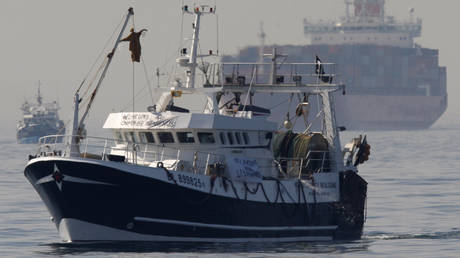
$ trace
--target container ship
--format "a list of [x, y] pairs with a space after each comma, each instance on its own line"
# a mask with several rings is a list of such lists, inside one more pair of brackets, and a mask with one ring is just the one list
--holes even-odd
[[[325, 63], [338, 63], [337, 69], [324, 72], [339, 75], [341, 82], [347, 85], [346, 96], [337, 99], [337, 123], [351, 130], [387, 130], [426, 129], [436, 122], [445, 111], [447, 107], [446, 68], [439, 65], [439, 50], [426, 48], [415, 43], [414, 39], [421, 36], [422, 20], [414, 17], [414, 8], [409, 9], [409, 18], [405, 21], [399, 21], [385, 14], [385, 0], [345, 0], [346, 15], [337, 21], [312, 21], [304, 19], [304, 33], [310, 43], [306, 45], [288, 45], [276, 46], [278, 52], [284, 54], [289, 62], [313, 62], [317, 56]], [[252, 46], [242, 48], [236, 56], [223, 56], [223, 62], [250, 61], [262, 61], [263, 54], [274, 46], [264, 46], [265, 33], [259, 33], [263, 46]], [[273, 107], [284, 100], [269, 96], [256, 100], [263, 106], [268, 103], [273, 103]], [[273, 121], [278, 121], [290, 111], [275, 107], [272, 112]], [[304, 71], [309, 74], [315, 71]]]

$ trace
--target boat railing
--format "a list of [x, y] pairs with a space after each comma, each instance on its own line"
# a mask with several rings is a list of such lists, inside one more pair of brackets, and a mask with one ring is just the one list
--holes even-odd
[[330, 158], [330, 151], [309, 151], [305, 158], [281, 158], [277, 160], [278, 165], [280, 169], [287, 177], [291, 177], [306, 178], [311, 177], [312, 174], [317, 173], [325, 173], [332, 172], [332, 165], [334, 161]]
[[[159, 144], [145, 143], [136, 143], [101, 137], [86, 137], [82, 138], [78, 136], [64, 135], [53, 135], [40, 138], [36, 157], [58, 156], [59, 157], [72, 157], [119, 162], [144, 166], [157, 167], [163, 167], [169, 170], [175, 170], [199, 174], [224, 174], [227, 165], [225, 155], [190, 149], [186, 149], [176, 148]], [[314, 173], [318, 173], [331, 172], [331, 166], [332, 162], [328, 151], [309, 151], [305, 158], [282, 158], [277, 160], [265, 158], [257, 158], [262, 175], [273, 175], [274, 170], [279, 177], [294, 178], [308, 178]], [[71, 148], [71, 138], [79, 137], [77, 147]]]
[[317, 85], [332, 84], [336, 83], [337, 71], [336, 64], [332, 63], [322, 63], [320, 67], [315, 63], [280, 63], [276, 65], [276, 75], [272, 74], [272, 64], [268, 63], [216, 63], [210, 65], [209, 71], [205, 76], [204, 81], [206, 81], [205, 85], [209, 87], [217, 87], [225, 85], [239, 86], [258, 85], [269, 85], [273, 84], [282, 85]]
[[[204, 151], [190, 150], [165, 146], [161, 144], [143, 143], [137, 143], [108, 138], [87, 136], [83, 138], [78, 136], [64, 135], [52, 135], [39, 138], [37, 156], [58, 156], [62, 157], [71, 156], [77, 156], [83, 158], [97, 159], [130, 163], [145, 166], [157, 166], [164, 167], [168, 169], [189, 171], [194, 173], [203, 174], [208, 174], [210, 165], [221, 164], [225, 164], [225, 156], [223, 155]], [[78, 138], [78, 143], [75, 148], [71, 148], [71, 138]]]

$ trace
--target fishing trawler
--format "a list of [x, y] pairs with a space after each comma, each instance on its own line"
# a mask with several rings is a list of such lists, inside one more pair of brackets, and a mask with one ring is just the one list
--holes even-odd
[[[21, 144], [32, 143], [37, 143], [39, 139], [44, 136], [50, 135], [65, 134], [65, 126], [63, 121], [59, 119], [58, 113], [59, 107], [58, 103], [56, 101], [49, 103], [43, 103], [40, 91], [40, 85], [39, 83], [36, 102], [35, 104], [25, 101], [22, 106], [21, 109], [23, 113], [23, 119], [17, 123], [17, 142]], [[58, 138], [59, 142], [63, 138]]]
[[[296, 64], [278, 63], [275, 57], [269, 64], [247, 63], [210, 63], [198, 65], [197, 58], [213, 57], [213, 52], [198, 54], [198, 43], [202, 15], [215, 15], [215, 6], [182, 6], [183, 15], [194, 15], [192, 43], [190, 47], [181, 49], [176, 64], [184, 71], [170, 88], [160, 88], [156, 92], [162, 95], [155, 105], [148, 107], [147, 112], [132, 112], [110, 113], [103, 127], [113, 132], [113, 139], [93, 137], [81, 133], [91, 101], [81, 116], [79, 110], [82, 102], [78, 90], [75, 95], [73, 131], [62, 144], [51, 142], [56, 136], [47, 136], [40, 140], [38, 153], [31, 156], [24, 173], [47, 207], [62, 239], [69, 242], [90, 241], [170, 241], [193, 242], [268, 242], [313, 241], [360, 238], [365, 220], [366, 181], [358, 175], [358, 166], [369, 158], [369, 147], [365, 136], [355, 138], [342, 149], [339, 136], [340, 128], [336, 125], [333, 92], [342, 91], [345, 86], [333, 80], [334, 74], [327, 73], [330, 65], [315, 63]], [[286, 119], [283, 129], [267, 119], [268, 109], [256, 105], [251, 96], [261, 94], [293, 94], [293, 102], [298, 108], [295, 119]], [[113, 49], [107, 56], [106, 65], [91, 96], [92, 101], [113, 58], [122, 34], [134, 12], [130, 8]], [[188, 107], [177, 105], [177, 99], [192, 97], [203, 95], [202, 112], [192, 113]], [[323, 105], [317, 114], [308, 114], [309, 98], [318, 98]], [[298, 117], [306, 127], [301, 133], [291, 131]], [[311, 131], [313, 122], [321, 124], [322, 131]]]
[[[447, 108], [448, 103], [447, 82], [447, 69], [439, 64], [439, 50], [422, 47], [414, 40], [422, 34], [422, 20], [414, 17], [414, 8], [409, 8], [409, 19], [399, 20], [385, 11], [385, 0], [344, 0], [346, 7], [345, 17], [334, 20], [322, 20], [304, 19], [303, 25], [306, 43], [295, 43], [288, 45], [277, 45], [278, 50], [284, 54], [288, 55], [287, 62], [304, 62], [314, 59], [317, 54], [323, 61], [341, 64], [336, 72], [347, 86], [347, 95], [337, 99], [337, 123], [351, 130], [390, 130], [427, 129], [440, 118]], [[223, 57], [223, 62], [258, 61], [264, 53], [269, 51], [269, 46], [265, 46], [265, 34], [262, 29], [260, 35], [261, 42], [260, 46], [250, 46], [242, 48], [237, 55]], [[272, 107], [271, 121], [281, 121], [286, 114], [288, 106], [278, 104], [287, 102], [289, 95], [273, 97], [266, 95], [259, 95], [258, 101]], [[295, 106], [290, 111], [293, 113]]]

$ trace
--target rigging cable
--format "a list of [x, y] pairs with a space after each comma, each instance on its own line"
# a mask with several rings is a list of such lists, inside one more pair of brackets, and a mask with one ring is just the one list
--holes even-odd
[[135, 103], [135, 62], [132, 62], [132, 107], [133, 123], [133, 130], [134, 128], [134, 119]]
[[[92, 78], [89, 82], [84, 92], [80, 95], [80, 99], [82, 99], [87, 95], [93, 84], [99, 76], [100, 73], [106, 64], [107, 64], [108, 60], [109, 59], [105, 59], [101, 64], [100, 66], [97, 70]], [[84, 105], [86, 105], [88, 103], [89, 99], [87, 99]], [[86, 80], [86, 79], [87, 78], [83, 79]], [[82, 83], [81, 87], [83, 85]]]
[[113, 31], [111, 35], [107, 40], [103, 48], [100, 52], [87, 73], [79, 87], [77, 88], [76, 92], [79, 92], [87, 78], [93, 69], [97, 62], [100, 58], [107, 48], [108, 44], [111, 42], [122, 23], [124, 18], [123, 16], [122, 18], [117, 26]]
[[[180, 43], [177, 45], [181, 45], [183, 38], [183, 31], [184, 15], [184, 11], [185, 10], [181, 9], [181, 25], [179, 39], [178, 43]], [[184, 0], [182, 0], [181, 7], [182, 8], [184, 8]]]
[[[166, 59], [162, 67], [166, 67], [173, 59], [174, 56], [178, 57], [179, 53], [181, 53], [181, 49], [183, 48], [184, 32], [183, 34], [184, 22], [184, 9], [183, 11], [184, 5], [184, 1], [182, 0], [181, 3], [181, 25], [179, 38], [178, 43], [178, 48], [175, 52], [175, 53], [171, 55], [171, 57]], [[174, 78], [173, 78], [176, 73], [177, 67], [177, 65], [173, 64], [171, 68], [172, 72], [167, 74], [168, 76], [167, 81], [167, 85], [171, 85]]]
[[[181, 26], [179, 38], [178, 48], [174, 50], [174, 52], [167, 57], [163, 63], [159, 68], [161, 68], [164, 70], [166, 70], [165, 74], [161, 74], [163, 75], [167, 75], [168, 77], [167, 79], [168, 85], [171, 84], [172, 78], [175, 73], [177, 65], [173, 64], [170, 70], [174, 71], [171, 73], [166, 71], [170, 68], [166, 69], [163, 69], [168, 66], [171, 61], [172, 60], [176, 60], [172, 57], [177, 57], [178, 53], [179, 53], [183, 46], [182, 41], [184, 40], [183, 35], [183, 34], [184, 14], [181, 8]], [[184, 5], [184, 1], [182, 0], [181, 2], [182, 4], [182, 8]]]
[[119, 110], [124, 111], [128, 108], [128, 107], [132, 105], [132, 101], [136, 99], [139, 101], [148, 96], [144, 95], [143, 94], [142, 98], [138, 98], [139, 95], [142, 94], [145, 89], [148, 88], [149, 92], [149, 95], [153, 104], [155, 104], [153, 98], [153, 93], [150, 85], [151, 85], [149, 78], [148, 79], [147, 69], [142, 56], [141, 55], [141, 60], [143, 65], [144, 71], [145, 76], [147, 84], [135, 94], [135, 97], [127, 103], [124, 107]]
[[[133, 64], [133, 119], [132, 117], [133, 125], [133, 130], [134, 128], [134, 103], [135, 105], [134, 96], [135, 92], [134, 75], [135, 75], [134, 72], [135, 72], [134, 69], [134, 61], [132, 62]], [[133, 24], [133, 32], [137, 31], [136, 30], [136, 29], [134, 21], [134, 14], [131, 18], [131, 20]]]
[[[148, 97], [146, 94], [143, 94], [140, 98], [139, 96], [144, 92], [142, 91], [146, 88], [144, 87], [135, 94], [135, 100], [139, 101], [139, 102], [145, 98]], [[121, 108], [119, 110], [123, 112], [128, 110], [127, 109], [131, 106], [132, 106], [132, 101], [134, 100], [131, 100], [128, 102]]]
[[280, 106], [283, 104], [285, 104], [288, 100], [289, 102], [289, 96], [288, 98], [284, 100], [280, 103], [273, 106], [269, 108], [271, 110]]
[[[218, 16], [219, 15], [215, 14], [216, 18], [216, 46], [217, 44], [216, 49], [217, 47], [216, 51], [217, 57], [219, 54], [219, 21]], [[216, 5], [215, 3], [215, 7], [216, 9]]]
[[244, 112], [247, 104], [247, 102], [250, 96], [252, 87], [254, 80], [254, 79], [256, 75], [256, 66], [254, 66], [253, 69], [253, 71], [250, 83], [247, 94], [243, 108], [243, 110]]
[[[295, 93], [291, 93], [291, 95], [289, 97], [289, 104], [287, 112], [287, 121], [290, 121], [289, 114], [289, 112], [291, 108], [292, 101], [294, 94]], [[279, 130], [284, 126], [283, 124], [277, 129]]]
[[224, 183], [225, 185], [227, 181], [231, 183], [230, 184], [235, 196], [239, 201], [240, 199], [240, 198], [236, 189], [233, 183], [233, 181], [225, 177], [221, 177], [223, 185]]
[[141, 59], [144, 71], [145, 76], [147, 83], [147, 85], [149, 92], [152, 103], [152, 105], [156, 104], [154, 102], [153, 95], [151, 87], [153, 86], [150, 81], [148, 77], [148, 74], [145, 62], [144, 61], [143, 56], [141, 56]]
[[315, 117], [316, 118], [313, 118], [311, 122], [304, 132], [305, 135], [308, 131], [309, 131], [313, 124], [316, 120], [317, 119], [322, 115], [323, 111], [322, 109], [320, 110], [319, 111]]

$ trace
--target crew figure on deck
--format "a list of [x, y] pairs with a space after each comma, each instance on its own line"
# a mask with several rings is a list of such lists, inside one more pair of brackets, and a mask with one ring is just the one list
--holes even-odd
[[123, 41], [128, 41], [130, 42], [129, 47], [130, 52], [131, 50], [131, 58], [133, 62], [140, 62], [141, 50], [140, 37], [144, 31], [147, 31], [147, 29], [143, 29], [138, 32], [134, 32], [134, 28], [131, 28], [131, 34], [126, 37], [120, 40]]

